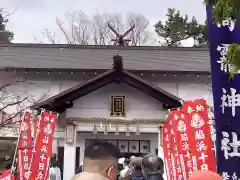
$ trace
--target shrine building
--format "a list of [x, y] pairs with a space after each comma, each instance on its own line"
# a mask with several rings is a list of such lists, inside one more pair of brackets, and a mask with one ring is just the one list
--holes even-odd
[[[106, 140], [117, 145], [126, 157], [132, 155], [138, 156], [153, 152], [163, 158], [163, 152], [161, 146], [161, 125], [164, 121], [169, 109], [181, 107], [182, 101], [200, 98], [206, 99], [209, 105], [212, 106], [212, 100], [209, 52], [207, 48], [181, 48], [159, 47], [128, 47], [106, 46], [57, 45], [45, 44], [0, 44], [0, 61], [1, 73], [7, 76], [14, 76], [21, 80], [31, 82], [27, 89], [38, 97], [45, 92], [47, 96], [35, 103], [31, 108], [35, 110], [46, 109], [59, 113], [59, 117], [53, 145], [53, 152], [57, 154], [60, 162], [64, 180], [70, 179], [83, 159], [85, 146], [93, 139], [97, 138]], [[14, 86], [13, 91], [17, 91], [23, 87]], [[39, 87], [33, 87], [32, 83], [37, 83]]]

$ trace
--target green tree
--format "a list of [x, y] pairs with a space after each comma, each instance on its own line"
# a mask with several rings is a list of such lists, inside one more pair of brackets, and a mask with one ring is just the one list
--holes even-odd
[[8, 15], [5, 16], [4, 14], [5, 14], [3, 10], [3, 9], [0, 8], [0, 41], [8, 43], [11, 42], [12, 38], [13, 39], [14, 34], [8, 30], [7, 31], [6, 25], [8, 22], [8, 18], [7, 20]]
[[181, 15], [179, 11], [173, 8], [169, 8], [167, 15], [166, 13], [167, 19], [164, 23], [160, 21], [155, 24], [155, 30], [157, 34], [161, 37], [165, 39], [168, 46], [177, 45], [183, 40], [193, 37], [196, 43], [195, 45], [200, 44], [206, 44], [207, 42], [207, 28], [206, 23], [202, 25], [201, 23], [200, 25], [194, 16], [190, 21], [187, 15], [183, 16]]

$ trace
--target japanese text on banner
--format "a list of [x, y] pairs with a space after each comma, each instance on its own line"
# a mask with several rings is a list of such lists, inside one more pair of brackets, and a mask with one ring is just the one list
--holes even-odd
[[186, 116], [187, 118], [185, 111], [182, 109], [177, 109], [174, 116], [174, 120], [177, 124], [176, 129], [177, 147], [181, 158], [183, 162], [182, 168], [185, 170], [186, 174], [187, 178], [188, 177], [192, 174], [193, 170], [193, 165], [191, 153], [191, 149], [192, 149], [190, 141], [192, 137], [191, 135], [190, 137], [190, 125], [189, 121], [186, 120]]
[[29, 167], [31, 162], [32, 154], [32, 149], [33, 145], [32, 144], [31, 129], [31, 125], [30, 120], [31, 114], [29, 111], [26, 111], [22, 114], [21, 118], [23, 118], [23, 119], [20, 125], [20, 131], [18, 145], [18, 175], [20, 176], [21, 180], [29, 179], [30, 174], [30, 170]]
[[162, 131], [163, 137], [163, 145], [164, 159], [167, 175], [168, 180], [173, 180], [173, 174], [171, 159], [170, 145], [169, 132], [170, 132], [169, 128], [169, 124], [167, 123], [166, 122], [163, 126], [162, 130], [163, 132]]
[[210, 170], [215, 172], [216, 168], [215, 157], [213, 149], [213, 142], [212, 142], [210, 129], [208, 117], [207, 105], [205, 100], [201, 99], [200, 100], [190, 101], [185, 101], [183, 105], [184, 108], [190, 121], [191, 132], [193, 133], [192, 136], [195, 137], [194, 141], [192, 142], [194, 147], [192, 153], [196, 158], [197, 166], [198, 170], [205, 171], [206, 171]]
[[42, 180], [49, 176], [48, 175], [50, 165], [50, 161], [52, 154], [52, 146], [54, 135], [54, 128], [55, 130], [57, 115], [50, 112], [43, 112], [42, 115], [41, 126], [40, 131], [41, 129], [39, 136], [37, 137], [36, 150], [34, 161], [35, 164], [32, 169], [32, 175], [30, 179], [35, 180]]

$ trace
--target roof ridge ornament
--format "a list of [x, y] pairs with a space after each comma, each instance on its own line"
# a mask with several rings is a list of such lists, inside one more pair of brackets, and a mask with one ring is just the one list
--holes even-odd
[[120, 35], [109, 23], [108, 26], [112, 32], [116, 35], [116, 39], [112, 39], [113, 43], [114, 41], [114, 46], [126, 46], [124, 47], [128, 46], [128, 45], [131, 40], [132, 39], [124, 39], [132, 30], [133, 32], [134, 27], [135, 29], [135, 24], [134, 24], [122, 35]]
[[117, 55], [113, 57], [113, 68], [117, 71], [122, 71], [123, 67], [123, 57], [119, 55]]

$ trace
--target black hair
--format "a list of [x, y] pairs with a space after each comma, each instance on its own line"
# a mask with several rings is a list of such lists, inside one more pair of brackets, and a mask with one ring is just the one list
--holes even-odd
[[12, 163], [8, 163], [5, 165], [5, 169], [11, 169], [12, 165]]
[[124, 163], [125, 165], [129, 165], [131, 160], [127, 158], [125, 158]]
[[57, 167], [58, 165], [58, 163], [55, 156], [54, 156], [52, 157], [51, 158], [51, 165], [49, 166], [53, 167]]
[[93, 159], [91, 160], [105, 159], [106, 157], [110, 157], [110, 156], [118, 159], [119, 157], [120, 159], [121, 155], [119, 148], [113, 144], [106, 141], [100, 140], [94, 140], [85, 148], [84, 157], [86, 158]]
[[150, 155], [147, 155], [143, 158], [142, 163], [142, 167], [145, 168], [146, 168], [146, 170], [150, 173], [159, 172], [163, 172], [164, 168], [164, 164], [163, 160], [159, 157], [154, 155], [148, 154]]

